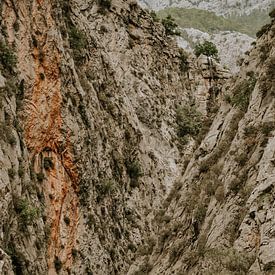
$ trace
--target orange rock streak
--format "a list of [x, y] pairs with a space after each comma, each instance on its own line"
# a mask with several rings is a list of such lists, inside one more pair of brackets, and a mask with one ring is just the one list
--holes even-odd
[[[37, 173], [43, 171], [47, 178], [43, 182], [47, 208], [48, 223], [50, 226], [50, 236], [48, 246], [48, 253], [47, 257], [48, 261], [49, 274], [56, 274], [54, 263], [56, 256], [62, 263], [62, 268], [64, 272], [69, 270], [72, 265], [72, 250], [75, 246], [79, 212], [78, 207], [79, 204], [77, 195], [78, 175], [73, 160], [69, 138], [64, 138], [61, 133], [62, 120], [61, 113], [61, 102], [62, 104], [60, 65], [61, 61], [61, 55], [57, 47], [58, 43], [57, 27], [52, 17], [51, 1], [41, 0], [33, 1], [31, 11], [28, 7], [29, 1], [19, 1], [20, 21], [23, 22], [21, 30], [23, 34], [20, 38], [18, 45], [18, 56], [19, 60], [18, 65], [21, 75], [25, 76], [32, 85], [27, 86], [24, 115], [24, 138], [32, 158], [36, 159], [34, 168]], [[3, 13], [10, 31], [12, 23], [9, 16], [12, 12], [11, 3], [7, 0], [4, 6]], [[43, 165], [40, 158], [47, 157], [51, 157], [54, 164], [54, 168], [47, 170], [43, 169]], [[28, 42], [27, 35], [31, 36], [34, 44], [26, 51], [26, 46]], [[14, 35], [9, 34], [10, 40], [12, 40]], [[66, 222], [63, 220], [66, 216]]]

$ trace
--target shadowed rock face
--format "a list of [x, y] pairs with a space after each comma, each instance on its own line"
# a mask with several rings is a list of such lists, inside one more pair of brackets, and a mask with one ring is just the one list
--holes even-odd
[[[138, 272], [157, 274], [171, 274], [175, 272], [195, 272], [212, 267], [210, 259], [204, 261], [201, 253], [197, 255], [197, 247], [203, 244], [203, 248], [215, 248], [219, 239], [220, 251], [229, 246], [233, 254], [245, 252], [244, 243], [250, 243], [252, 256], [260, 260], [260, 267], [254, 264], [252, 270], [271, 267], [272, 257], [267, 255], [272, 247], [270, 240], [263, 249], [260, 245], [266, 238], [258, 233], [259, 226], [234, 220], [238, 213], [257, 219], [263, 219], [253, 202], [258, 200], [262, 189], [272, 191], [271, 184], [261, 185], [261, 177], [256, 173], [265, 173], [271, 169], [266, 166], [271, 151], [267, 149], [271, 141], [272, 131], [265, 122], [270, 122], [272, 109], [270, 97], [274, 84], [272, 79], [273, 26], [261, 39], [245, 61], [243, 70], [238, 78], [231, 80], [230, 74], [214, 61], [202, 56], [197, 59], [180, 51], [171, 38], [166, 36], [164, 28], [133, 2], [125, 3], [119, 0], [94, 2], [86, 1], [8, 1], [1, 3], [0, 68], [0, 209], [2, 216], [0, 223], [0, 273], [12, 274], [131, 274]], [[243, 136], [244, 127], [260, 125], [267, 136], [253, 133], [248, 142]], [[243, 230], [241, 235], [232, 237], [226, 230], [228, 224], [234, 224], [234, 230]], [[244, 186], [251, 187], [244, 198], [239, 198]], [[211, 182], [211, 192], [204, 189], [204, 182]], [[232, 184], [239, 173], [243, 181]], [[267, 198], [263, 209], [272, 209]], [[243, 91], [245, 98], [238, 97], [238, 91]], [[267, 155], [262, 168], [260, 159]], [[223, 101], [224, 96], [235, 108]], [[244, 157], [248, 145], [250, 154]], [[217, 149], [223, 144], [224, 151]], [[210, 162], [215, 154], [219, 156]], [[221, 217], [225, 221], [221, 227]], [[263, 222], [267, 227], [273, 225]]]

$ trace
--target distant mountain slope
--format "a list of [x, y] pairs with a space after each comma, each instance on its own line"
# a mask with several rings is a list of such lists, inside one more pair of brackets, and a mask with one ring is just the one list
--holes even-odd
[[178, 45], [188, 51], [193, 52], [193, 45], [203, 42], [205, 40], [211, 41], [216, 45], [219, 52], [220, 64], [226, 68], [230, 68], [232, 73], [237, 73], [239, 70], [239, 66], [240, 60], [245, 54], [245, 53], [251, 49], [251, 44], [254, 40], [254, 39], [245, 34], [239, 33], [240, 32], [221, 31], [213, 34], [209, 34], [193, 28], [187, 28], [183, 30], [182, 37], [178, 37]]
[[265, 24], [269, 22], [269, 17], [268, 15], [269, 9], [265, 11], [258, 10], [254, 10], [251, 14], [242, 16], [234, 15], [228, 17], [218, 16], [214, 12], [195, 8], [188, 9], [184, 8], [166, 8], [166, 9], [159, 11], [158, 15], [162, 18], [170, 14], [175, 20], [178, 25], [183, 28], [194, 28], [204, 32], [211, 33], [218, 31], [235, 31], [246, 34], [252, 37], [255, 37], [257, 31]]
[[202, 0], [140, 0], [142, 5], [155, 10], [159, 10], [171, 7], [193, 8], [197, 8], [205, 10], [212, 11], [219, 15], [224, 15], [229, 16], [227, 15], [237, 14], [241, 15], [246, 14], [250, 14], [256, 10], [266, 10], [275, 6], [274, 0], [210, 0], [206, 1]]
[[204, 10], [196, 8], [185, 8], [171, 7], [158, 11], [157, 13], [160, 18], [165, 18], [167, 15], [171, 15], [182, 31], [181, 38], [178, 39], [179, 46], [187, 50], [192, 52], [194, 45], [205, 40], [210, 40], [218, 47], [221, 63], [222, 65], [229, 68], [234, 73], [239, 71], [238, 61], [243, 58], [245, 53], [251, 49], [251, 44], [256, 36], [257, 31], [264, 25], [270, 21], [268, 14], [269, 10], [253, 10], [253, 12], [249, 14], [239, 15], [233, 15], [226, 17], [216, 14], [212, 11]]

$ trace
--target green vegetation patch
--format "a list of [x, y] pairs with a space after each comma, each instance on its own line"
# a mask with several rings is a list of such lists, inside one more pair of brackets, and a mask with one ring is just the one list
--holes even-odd
[[138, 183], [139, 178], [143, 176], [143, 173], [141, 165], [139, 161], [137, 160], [131, 160], [129, 159], [125, 161], [126, 171], [127, 173], [130, 178], [131, 182], [130, 183], [130, 187], [134, 188], [139, 186], [139, 181]]
[[13, 72], [15, 68], [17, 63], [17, 59], [12, 49], [3, 42], [0, 41], [0, 61], [4, 68], [5, 69], [9, 71], [9, 72]]
[[247, 79], [246, 79], [235, 87], [233, 94], [233, 95], [231, 98], [231, 104], [236, 107], [245, 112], [247, 109], [249, 104], [250, 96], [256, 84], [257, 80], [254, 75]]
[[39, 210], [35, 207], [31, 205], [29, 201], [26, 199], [19, 199], [19, 200], [16, 204], [15, 209], [18, 214], [19, 214], [22, 224], [26, 226], [32, 224], [37, 218], [39, 214]]
[[194, 107], [184, 106], [186, 107], [181, 107], [176, 110], [176, 120], [178, 127], [177, 131], [179, 137], [185, 137], [183, 136], [190, 135], [195, 136], [199, 134], [202, 124], [202, 117], [201, 113], [198, 112], [195, 107]]
[[83, 32], [79, 30], [74, 26], [73, 25], [69, 31], [69, 39], [70, 45], [73, 50], [73, 53], [75, 61], [79, 64], [81, 64], [83, 61], [85, 57], [85, 53], [84, 50], [88, 44], [87, 39], [84, 32]]
[[247, 74], [247, 78], [242, 81], [235, 86], [232, 95], [228, 94], [226, 94], [224, 98], [226, 102], [239, 109], [244, 112], [246, 111], [249, 105], [250, 97], [254, 89], [257, 82], [257, 79], [254, 73], [255, 72], [248, 72]]
[[209, 41], [204, 41], [203, 43], [199, 44], [196, 45], [194, 50], [195, 54], [197, 57], [203, 54], [209, 57], [214, 57], [212, 58], [218, 59], [218, 52], [217, 48], [215, 44]]
[[231, 274], [247, 274], [250, 267], [253, 263], [255, 260], [255, 255], [252, 253], [250, 253], [242, 251], [237, 251], [236, 249], [232, 248], [225, 249], [219, 248], [215, 248], [208, 250], [205, 256], [210, 259], [214, 260], [215, 264], [209, 269], [209, 273], [206, 274], [220, 274], [221, 271], [227, 270], [234, 273]]
[[165, 29], [166, 36], [167, 35], [180, 35], [180, 32], [177, 30], [178, 26], [176, 22], [175, 24], [175, 20], [171, 15], [167, 15], [166, 17], [161, 20], [163, 21], [161, 21]]

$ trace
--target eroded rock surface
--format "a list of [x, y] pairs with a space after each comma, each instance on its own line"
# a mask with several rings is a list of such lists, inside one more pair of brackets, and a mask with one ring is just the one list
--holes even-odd
[[[25, 1], [7, 0], [1, 3], [0, 74], [0, 206], [2, 217], [0, 221], [0, 273], [8, 274], [170, 274], [184, 272], [195, 274], [204, 271], [233, 271], [227, 256], [239, 258], [245, 254], [248, 261], [239, 263], [241, 271], [265, 272], [273, 269], [273, 212], [272, 208], [273, 176], [273, 142], [274, 38], [274, 23], [243, 62], [242, 73], [232, 80], [228, 71], [211, 59], [201, 56], [197, 59], [179, 49], [173, 39], [165, 35], [165, 29], [134, 2], [124, 2], [119, 0], [94, 2], [82, 0], [60, 1], [39, 0]], [[213, 267], [217, 261], [222, 264]]]

